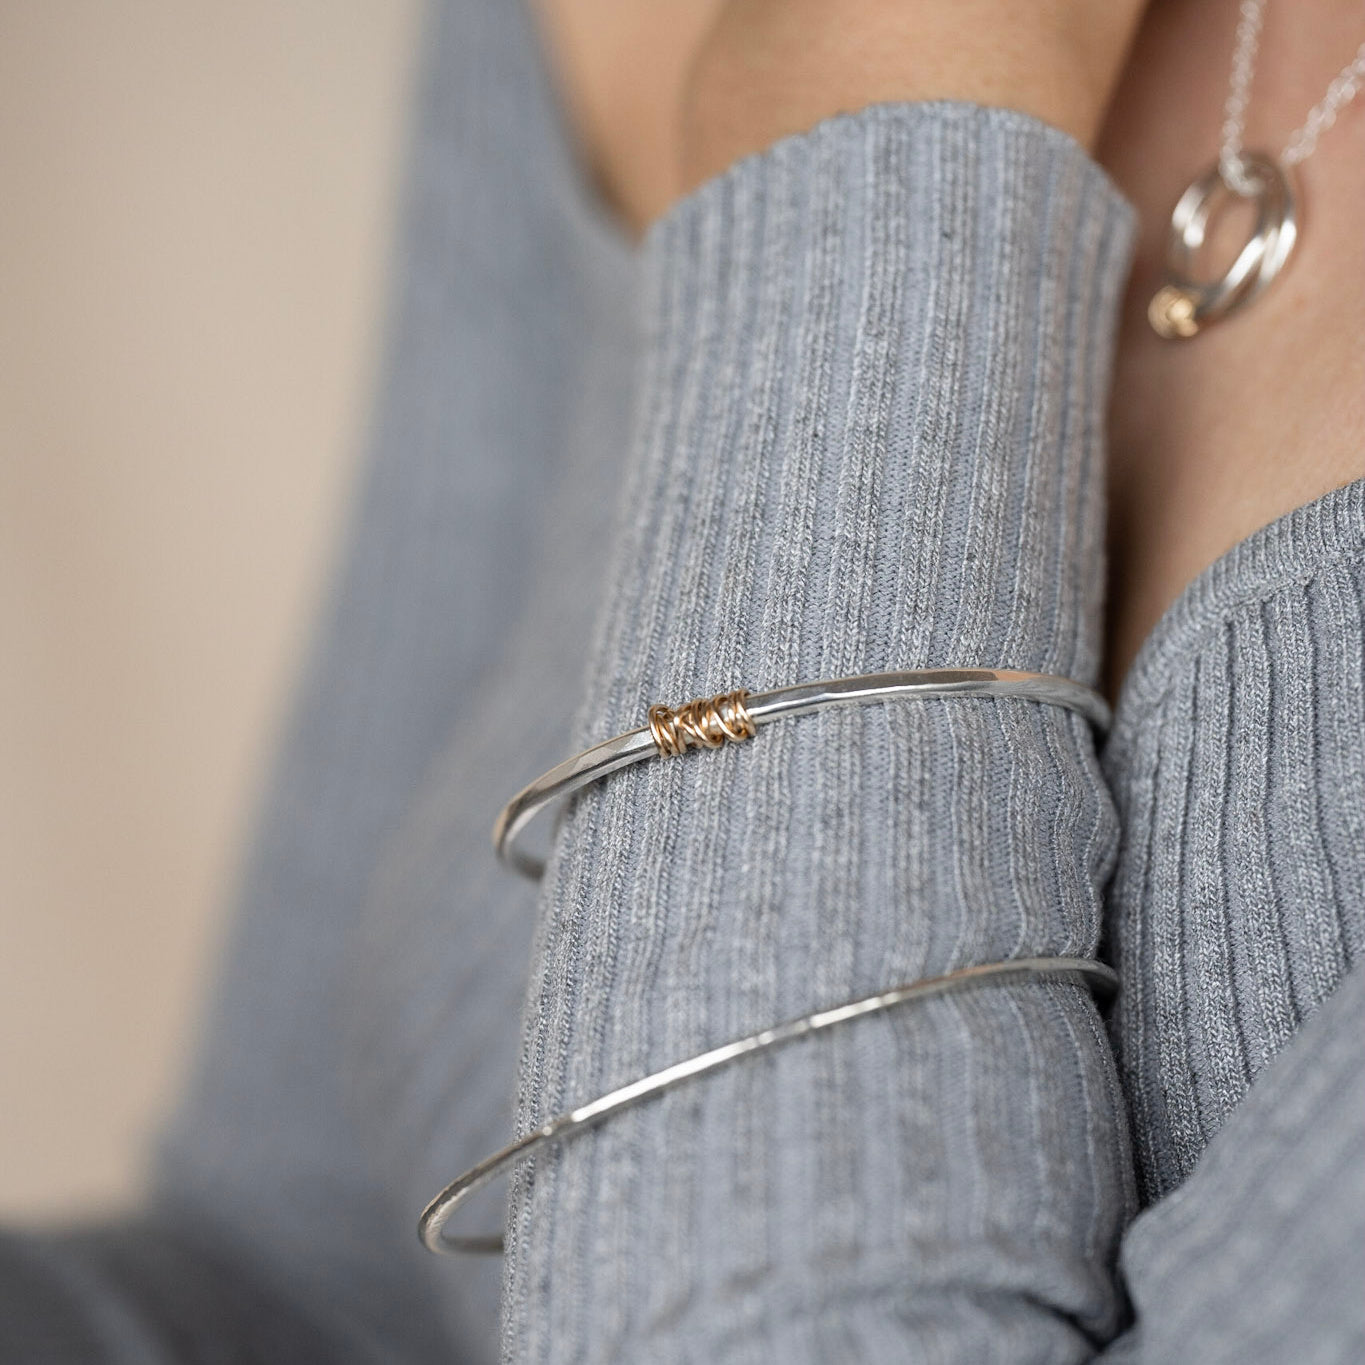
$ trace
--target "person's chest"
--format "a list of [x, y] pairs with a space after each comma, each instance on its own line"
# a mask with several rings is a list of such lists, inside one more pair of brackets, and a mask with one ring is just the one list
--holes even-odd
[[[1233, 0], [1163, 0], [1148, 14], [1097, 154], [1139, 212], [1139, 243], [1117, 348], [1111, 414], [1108, 626], [1106, 688], [1112, 700], [1143, 640], [1186, 584], [1230, 547], [1274, 518], [1365, 472], [1365, 106], [1348, 108], [1298, 173], [1300, 238], [1282, 278], [1250, 305], [1189, 340], [1162, 340], [1147, 322], [1147, 305], [1162, 281], [1171, 209], [1181, 191], [1217, 160], [1238, 9]], [[1365, 35], [1365, 15], [1358, 5], [1320, 5], [1310, 26], [1286, 4], [1270, 3], [1252, 84], [1246, 143], [1277, 154]], [[1212, 242], [1206, 273], [1216, 278], [1249, 233], [1249, 211], [1225, 215], [1223, 239]]]

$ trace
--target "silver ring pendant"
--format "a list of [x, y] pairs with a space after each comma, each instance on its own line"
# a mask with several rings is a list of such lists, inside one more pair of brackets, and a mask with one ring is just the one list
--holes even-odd
[[[1282, 272], [1297, 239], [1298, 206], [1287, 168], [1266, 154], [1243, 152], [1240, 163], [1251, 189], [1244, 191], [1226, 181], [1218, 164], [1192, 183], [1181, 196], [1173, 211], [1168, 240], [1166, 281], [1149, 303], [1148, 316], [1153, 329], [1163, 338], [1189, 338], [1257, 297]], [[1253, 233], [1223, 277], [1203, 283], [1193, 276], [1196, 253], [1204, 246], [1210, 220], [1235, 197], [1251, 198], [1258, 215]]]

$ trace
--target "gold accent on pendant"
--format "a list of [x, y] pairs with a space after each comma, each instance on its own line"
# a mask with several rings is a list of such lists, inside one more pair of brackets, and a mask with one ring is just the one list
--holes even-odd
[[[1221, 163], [1215, 165], [1188, 186], [1173, 209], [1167, 242], [1165, 282], [1148, 303], [1148, 320], [1158, 335], [1166, 339], [1188, 339], [1257, 298], [1279, 275], [1293, 251], [1298, 231], [1298, 209], [1288, 167], [1263, 153], [1243, 151], [1240, 159], [1246, 183], [1235, 185], [1224, 179]], [[1197, 254], [1204, 245], [1211, 218], [1236, 199], [1249, 200], [1256, 210], [1255, 228], [1226, 272], [1215, 279], [1201, 279], [1195, 274]]]
[[1166, 339], [1191, 337], [1199, 331], [1200, 326], [1195, 316], [1195, 301], [1191, 295], [1179, 286], [1168, 284], [1161, 287], [1152, 298], [1148, 307], [1148, 320], [1158, 335]]

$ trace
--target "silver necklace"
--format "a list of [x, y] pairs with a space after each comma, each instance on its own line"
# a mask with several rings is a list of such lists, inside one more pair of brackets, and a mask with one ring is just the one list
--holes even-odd
[[[1300, 211], [1291, 170], [1312, 154], [1320, 137], [1365, 84], [1365, 42], [1337, 76], [1277, 157], [1243, 149], [1245, 120], [1266, 0], [1241, 0], [1218, 162], [1188, 186], [1173, 210], [1168, 240], [1165, 281], [1149, 303], [1148, 318], [1156, 332], [1165, 338], [1188, 338], [1257, 297], [1284, 268], [1297, 240]], [[1214, 281], [1199, 281], [1193, 276], [1194, 256], [1204, 243], [1209, 220], [1235, 196], [1252, 201], [1256, 209], [1255, 230], [1226, 273]]]

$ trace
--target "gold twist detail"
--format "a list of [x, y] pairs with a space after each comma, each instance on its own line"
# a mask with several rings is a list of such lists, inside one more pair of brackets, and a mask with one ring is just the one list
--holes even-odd
[[1168, 339], [1192, 337], [1202, 329], [1195, 315], [1196, 301], [1187, 291], [1175, 285], [1168, 284], [1162, 286], [1150, 301], [1148, 311], [1149, 323], [1161, 337]]
[[692, 700], [675, 709], [659, 704], [649, 707], [648, 724], [661, 756], [679, 756], [690, 747], [716, 749], [727, 741], [740, 742], [756, 735], [756, 726], [745, 705], [748, 691], [742, 688], [728, 693]]

